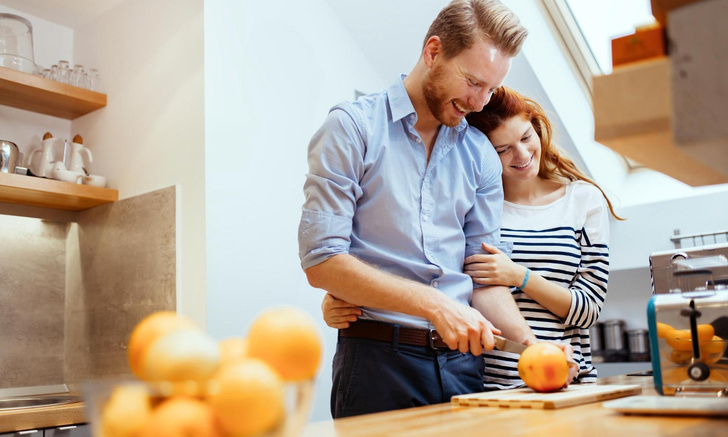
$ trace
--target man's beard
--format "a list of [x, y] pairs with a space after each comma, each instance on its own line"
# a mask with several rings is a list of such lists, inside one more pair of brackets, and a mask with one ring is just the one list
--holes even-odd
[[462, 120], [462, 116], [456, 120], [446, 119], [445, 115], [447, 111], [447, 106], [452, 104], [450, 99], [448, 99], [446, 86], [444, 84], [444, 69], [440, 64], [429, 72], [423, 83], [422, 88], [423, 94], [427, 104], [428, 108], [437, 121], [449, 127], [457, 127]]

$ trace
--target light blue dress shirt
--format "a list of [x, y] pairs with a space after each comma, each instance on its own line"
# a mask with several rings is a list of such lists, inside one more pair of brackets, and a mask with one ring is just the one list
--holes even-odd
[[[465, 256], [482, 252], [481, 241], [499, 246], [503, 198], [500, 161], [487, 137], [464, 120], [455, 128], [441, 126], [429, 162], [423, 142], [414, 127], [418, 117], [404, 86], [403, 76], [386, 90], [335, 106], [311, 140], [308, 151], [309, 172], [304, 185], [305, 201], [299, 228], [299, 253], [303, 270], [314, 266], [337, 254], [349, 254], [382, 271], [434, 287], [462, 304], [470, 305], [473, 288], [471, 278], [462, 272]], [[363, 308], [362, 318], [425, 328], [432, 327], [427, 320], [410, 315], [370, 308]]]

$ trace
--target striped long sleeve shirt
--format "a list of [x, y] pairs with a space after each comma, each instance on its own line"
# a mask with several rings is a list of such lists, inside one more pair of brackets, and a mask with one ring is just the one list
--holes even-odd
[[[607, 292], [609, 257], [608, 245], [609, 233], [609, 212], [605, 199], [597, 188], [585, 182], [579, 181], [567, 184], [564, 196], [548, 205], [528, 206], [505, 202], [501, 233], [501, 240], [513, 243], [512, 260], [527, 267], [544, 278], [568, 289], [571, 294], [571, 308], [565, 320], [549, 311], [518, 288], [512, 288], [511, 292], [529, 326], [539, 340], [568, 341], [574, 347], [574, 358], [580, 366], [577, 382], [594, 382], [598, 374], [592, 364], [589, 334], [589, 327], [597, 320]], [[524, 385], [518, 374], [517, 367], [518, 355], [495, 350], [485, 355], [486, 366], [484, 380], [486, 390], [520, 387]]]

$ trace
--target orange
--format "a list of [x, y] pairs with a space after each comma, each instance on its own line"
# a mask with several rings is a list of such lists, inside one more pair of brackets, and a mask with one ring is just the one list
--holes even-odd
[[709, 341], [714, 338], [715, 332], [714, 327], [709, 324], [701, 324], [697, 325], [698, 335], [699, 342], [701, 343]]
[[656, 322], [657, 330], [657, 334], [658, 338], [665, 338], [667, 333], [675, 328], [667, 324], [659, 322]]
[[220, 355], [217, 341], [204, 332], [198, 329], [185, 328], [166, 333], [150, 345], [142, 356], [141, 367], [146, 380], [153, 381], [207, 381], [217, 370], [220, 363]]
[[[665, 333], [665, 341], [674, 349], [682, 351], [692, 351], [692, 340], [691, 331], [688, 329], [674, 329]], [[714, 329], [712, 325], [708, 324], [699, 324], [697, 328], [698, 341], [701, 343], [706, 342], [712, 339], [714, 335]]]
[[140, 385], [122, 385], [114, 388], [109, 399], [103, 406], [100, 420], [101, 434], [105, 437], [133, 437], [144, 424], [151, 414], [151, 403], [146, 388]]
[[160, 311], [151, 314], [140, 321], [133, 330], [128, 343], [128, 354], [129, 364], [133, 373], [141, 379], [145, 379], [141, 364], [142, 356], [149, 346], [163, 335], [178, 329], [185, 328], [198, 327], [193, 321], [172, 311]]
[[284, 400], [283, 381], [279, 374], [265, 362], [255, 359], [243, 359], [222, 367], [213, 380], [212, 387], [207, 399], [212, 409], [217, 416], [226, 435], [241, 437], [252, 436], [270, 430], [280, 423], [284, 416]]
[[294, 307], [287, 306], [272, 308], [264, 311], [256, 317], [251, 326], [248, 337], [248, 353], [250, 357], [258, 358], [266, 362], [276, 369], [286, 381], [299, 381], [311, 379], [316, 375], [321, 361], [322, 349], [322, 339], [317, 324], [306, 312]]
[[521, 355], [518, 361], [518, 369], [519, 375], [526, 385], [537, 392], [551, 392], [559, 390], [566, 384], [569, 372], [569, 368], [565, 354], [559, 347], [552, 343], [546, 342], [541, 342], [528, 346]]
[[241, 337], [232, 337], [221, 340], [219, 344], [221, 365], [225, 365], [248, 357], [248, 342], [247, 338]]
[[223, 437], [218, 420], [209, 405], [198, 399], [183, 397], [174, 397], [166, 400], [154, 409], [150, 418], [142, 427], [138, 433], [138, 437]]
[[726, 343], [721, 337], [714, 335], [710, 342], [701, 343], [701, 352], [705, 352], [711, 354], [719, 353], [723, 353], [725, 349]]
[[676, 364], [685, 364], [689, 362], [693, 355], [691, 351], [685, 351], [673, 349], [670, 354], [670, 361]]
[[701, 356], [704, 362], [711, 364], [715, 363], [721, 359], [725, 351], [726, 345], [726, 341], [720, 337], [714, 335], [710, 341], [705, 342], [701, 342], [700, 347]]
[[689, 330], [684, 330], [674, 329], [666, 333], [665, 341], [674, 349], [680, 351], [691, 351], [692, 347], [691, 334]]

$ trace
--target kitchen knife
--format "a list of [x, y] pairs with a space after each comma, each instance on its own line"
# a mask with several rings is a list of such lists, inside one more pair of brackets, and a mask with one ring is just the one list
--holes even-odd
[[[514, 353], [520, 355], [527, 347], [526, 345], [512, 341], [503, 337], [499, 335], [494, 335], [495, 348], [501, 351], [506, 352]], [[571, 366], [579, 366], [576, 362], [571, 359], [567, 358], [567, 363]]]

